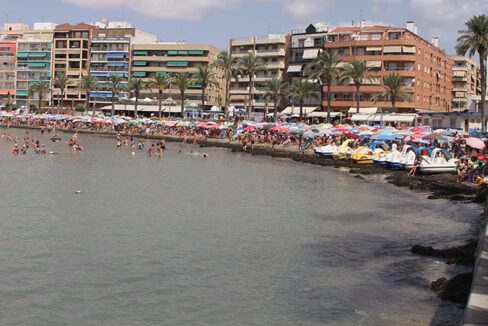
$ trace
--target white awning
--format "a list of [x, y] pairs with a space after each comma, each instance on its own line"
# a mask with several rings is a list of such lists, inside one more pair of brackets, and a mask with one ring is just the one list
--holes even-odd
[[366, 114], [354, 114], [353, 116], [352, 114], [351, 121], [368, 121], [368, 119], [370, 115]]
[[317, 58], [318, 53], [319, 49], [305, 49], [303, 53], [303, 59], [313, 59]]
[[380, 46], [378, 47], [373, 46], [369, 47], [366, 47], [366, 51], [381, 51], [382, 49], [382, 47]]
[[[286, 108], [280, 113], [285, 114], [291, 115], [296, 114], [300, 114], [300, 107], [298, 106], [293, 106], [295, 107], [290, 106]], [[303, 107], [303, 114], [308, 114], [312, 112], [318, 108], [319, 107]]]
[[415, 114], [386, 114], [382, 116], [382, 121], [389, 122], [405, 122], [412, 123], [415, 119], [418, 116]]
[[384, 53], [402, 53], [402, 46], [385, 46], [384, 49]]
[[[308, 113], [307, 117], [312, 117], [310, 118], [319, 117], [326, 118], [327, 116], [327, 112], [313, 112], [309, 114]], [[340, 112], [331, 112], [330, 115], [330, 117], [334, 118], [337, 117], [342, 116], [342, 113]]]
[[302, 65], [298, 65], [294, 64], [296, 65], [290, 65], [287, 70], [287, 72], [300, 72], [302, 69]]
[[415, 54], [416, 52], [415, 46], [403, 46], [403, 53], [408, 53]]
[[[378, 111], [378, 107], [367, 107], [363, 108], [361, 107], [359, 111], [360, 114], [374, 114]], [[349, 114], [352, 114], [357, 112], [357, 111], [356, 107], [350, 107], [348, 111]]]
[[[168, 107], [168, 105], [164, 103], [163, 102], [162, 108], [162, 112], [168, 113], [169, 112], [173, 113], [177, 113], [181, 112], [181, 108], [180, 105], [172, 105]], [[158, 112], [159, 110], [159, 106], [157, 105], [138, 105], [138, 112]], [[126, 104], [128, 105], [120, 104], [116, 104], [115, 106], [115, 110], [118, 111], [134, 111], [135, 109], [135, 105], [133, 104]], [[110, 105], [108, 106], [102, 107], [101, 110], [111, 110], [112, 106]]]
[[381, 66], [381, 61], [367, 61], [367, 66], [369, 67], [376, 68], [380, 68]]
[[345, 66], [348, 62], [342, 61], [338, 63], [337, 63], [336, 67], [341, 68]]

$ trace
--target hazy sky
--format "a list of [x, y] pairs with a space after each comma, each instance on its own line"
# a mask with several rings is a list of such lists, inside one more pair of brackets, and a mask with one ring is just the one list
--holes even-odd
[[488, 13], [488, 0], [303, 0], [73, 0], [1, 0], [0, 22], [22, 22], [30, 24], [40, 21], [54, 22], [59, 24], [67, 22], [71, 23], [100, 21], [103, 17], [114, 21], [123, 19], [132, 23], [134, 27], [157, 35], [160, 40], [170, 42], [182, 39], [189, 43], [207, 43], [222, 49], [228, 48], [230, 38], [265, 35], [269, 33], [288, 33], [293, 29], [317, 22], [326, 22], [334, 26], [343, 25], [350, 25], [352, 20], [356, 23], [362, 18], [373, 23], [404, 27], [406, 21], [413, 20], [419, 25], [419, 34], [425, 39], [429, 40], [434, 36], [440, 36], [440, 45], [448, 54], [453, 53], [458, 30], [464, 28], [464, 22], [473, 15]]

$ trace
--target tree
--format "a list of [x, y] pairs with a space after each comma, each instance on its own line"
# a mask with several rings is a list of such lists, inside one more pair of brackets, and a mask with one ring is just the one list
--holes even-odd
[[82, 77], [76, 88], [81, 92], [84, 92], [86, 96], [85, 105], [85, 110], [86, 114], [88, 114], [89, 108], [89, 96], [91, 92], [97, 89], [97, 85], [96, 82], [92, 76], [88, 75], [86, 76], [82, 76]]
[[249, 102], [247, 116], [248, 120], [250, 117], [250, 115], [253, 111], [253, 105], [254, 91], [253, 87], [255, 74], [260, 70], [266, 70], [266, 65], [264, 61], [261, 57], [257, 57], [252, 51], [249, 51], [248, 54], [238, 60], [238, 69], [241, 75], [245, 75], [249, 77]]
[[215, 73], [213, 72], [211, 67], [205, 66], [199, 66], [197, 72], [193, 75], [192, 82], [196, 83], [201, 85], [202, 91], [202, 99], [201, 97], [202, 105], [202, 110], [205, 110], [205, 91], [208, 86], [218, 86], [217, 78]]
[[304, 102], [306, 98], [316, 98], [317, 96], [315, 86], [315, 84], [304, 79], [297, 78], [293, 80], [293, 82], [288, 90], [288, 95], [295, 98], [297, 100], [300, 107], [300, 121], [303, 121], [303, 108]]
[[477, 53], [479, 57], [481, 78], [481, 94], [480, 109], [482, 125], [482, 132], [486, 132], [486, 119], [484, 109], [484, 105], [487, 91], [486, 78], [487, 80], [486, 62], [488, 54], [488, 16], [483, 14], [484, 15], [475, 16], [471, 17], [465, 24], [468, 29], [459, 31], [459, 36], [457, 40], [456, 50], [458, 54], [463, 55], [468, 53], [470, 57], [474, 56]]
[[220, 52], [216, 60], [213, 65], [218, 68], [222, 69], [223, 71], [225, 83], [225, 112], [226, 118], [228, 115], [229, 98], [230, 92], [230, 85], [231, 79], [235, 76], [236, 68], [236, 62], [235, 58], [233, 58], [229, 52], [224, 50]]
[[371, 73], [371, 67], [368, 67], [367, 62], [362, 60], [354, 60], [349, 62], [344, 66], [342, 74], [340, 80], [352, 80], [356, 87], [357, 112], [359, 114], [360, 104], [360, 87], [365, 79], [371, 81], [377, 78]]
[[64, 100], [65, 90], [69, 82], [69, 80], [65, 74], [64, 73], [59, 75], [54, 78], [53, 83], [55, 87], [60, 89], [60, 102], [58, 98], [58, 108], [60, 107], [64, 109]]
[[277, 117], [277, 110], [278, 102], [285, 93], [286, 89], [286, 85], [281, 78], [274, 78], [265, 82], [265, 97], [270, 98], [273, 100], [274, 107], [273, 110], [273, 118], [276, 123]]
[[50, 91], [50, 86], [47, 82], [43, 81], [39, 81], [32, 84], [29, 88], [29, 93], [37, 93], [38, 95], [38, 111], [41, 112], [42, 102], [43, 97]]
[[341, 72], [339, 65], [342, 61], [340, 57], [331, 52], [327, 52], [323, 51], [325, 52], [321, 52], [313, 63], [316, 69], [311, 75], [311, 79], [317, 79], [321, 88], [321, 103], [323, 103], [323, 87], [321, 81], [327, 85], [327, 102], [327, 122], [330, 122], [331, 102], [331, 83], [338, 80]]
[[111, 100], [112, 107], [111, 114], [112, 118], [115, 114], [115, 97], [118, 93], [120, 95], [121, 92], [123, 88], [123, 84], [122, 83], [127, 80], [123, 77], [117, 74], [111, 74], [109, 78], [109, 80], [107, 84], [110, 89], [112, 97]]
[[132, 79], [131, 79], [128, 85], [128, 89], [132, 92], [134, 93], [135, 99], [134, 113], [134, 117], [137, 118], [138, 114], [137, 110], [138, 106], [138, 101], [140, 94], [141, 91], [147, 88], [147, 84], [140, 78], [134, 78]]
[[405, 78], [397, 73], [392, 73], [384, 77], [384, 81], [382, 86], [384, 89], [384, 91], [374, 96], [372, 99], [376, 102], [381, 99], [385, 99], [386, 100], [391, 101], [393, 110], [395, 113], [396, 109], [395, 104], [397, 100], [410, 100], [412, 96], [404, 91]]
[[162, 117], [162, 98], [164, 90], [166, 90], [169, 86], [171, 79], [169, 75], [158, 72], [153, 78], [153, 79], [149, 81], [149, 88], [153, 88], [158, 90], [158, 103], [159, 107], [158, 114], [158, 118], [161, 119]]
[[185, 92], [186, 90], [192, 82], [193, 80], [193, 75], [187, 72], [179, 72], [174, 76], [172, 80], [172, 84], [176, 85], [178, 88], [180, 92], [181, 98], [181, 112], [182, 118], [184, 115], [184, 110]]

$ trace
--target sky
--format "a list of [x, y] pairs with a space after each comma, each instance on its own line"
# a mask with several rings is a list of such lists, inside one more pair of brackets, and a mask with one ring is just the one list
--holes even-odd
[[488, 14], [488, 0], [303, 0], [0, 0], [0, 23], [21, 21], [32, 26], [33, 22], [75, 23], [100, 21], [104, 18], [113, 21], [125, 20], [132, 23], [133, 27], [157, 35], [159, 40], [165, 42], [172, 42], [183, 40], [187, 43], [209, 44], [221, 49], [228, 49], [230, 39], [266, 35], [270, 33], [290, 33], [292, 29], [304, 27], [311, 23], [327, 23], [332, 26], [346, 26], [358, 23], [362, 18], [370, 24], [404, 27], [407, 20], [413, 20], [418, 26], [419, 35], [429, 41], [435, 36], [440, 37], [440, 46], [449, 54], [453, 54], [457, 36], [457, 31], [464, 28], [464, 22], [473, 15]]

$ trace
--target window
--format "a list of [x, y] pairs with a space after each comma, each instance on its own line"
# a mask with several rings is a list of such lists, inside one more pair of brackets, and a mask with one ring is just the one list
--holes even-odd
[[419, 63], [418, 65], [418, 71], [422, 70], [421, 69], [421, 65]]

